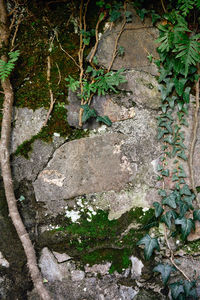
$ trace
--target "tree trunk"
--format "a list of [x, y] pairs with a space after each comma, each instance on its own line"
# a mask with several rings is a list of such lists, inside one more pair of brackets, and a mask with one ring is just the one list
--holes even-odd
[[[38, 267], [37, 264], [36, 256], [33, 245], [25, 228], [17, 208], [17, 202], [14, 193], [11, 171], [10, 164], [10, 155], [9, 151], [10, 139], [12, 112], [13, 100], [14, 98], [12, 86], [10, 82], [9, 78], [8, 78], [1, 82], [4, 94], [3, 115], [1, 130], [0, 156], [1, 164], [1, 169], [4, 185], [7, 202], [9, 210], [9, 214], [16, 229], [18, 235], [21, 241], [27, 258], [27, 262], [33, 283], [41, 299], [46, 300], [52, 299], [50, 296], [43, 283], [43, 280]], [[0, 48], [8, 46], [9, 33], [6, 6], [4, 0], [0, 0]], [[2, 60], [7, 61], [6, 55], [2, 55], [1, 58]]]

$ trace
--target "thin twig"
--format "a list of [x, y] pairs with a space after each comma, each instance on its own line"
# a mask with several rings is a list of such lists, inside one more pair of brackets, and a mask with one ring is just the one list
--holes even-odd
[[123, 31], [126, 24], [126, 13], [125, 15], [126, 9], [126, 0], [124, 3], [124, 19], [120, 30], [115, 41], [114, 49], [113, 52], [111, 61], [109, 66], [107, 70], [107, 72], [110, 72], [110, 68], [111, 69], [115, 59], [117, 55], [117, 52], [118, 42]]
[[11, 48], [13, 48], [15, 41], [17, 33], [18, 32], [19, 26], [23, 19], [23, 14], [20, 14], [18, 21], [17, 19], [17, 24], [15, 30], [11, 43]]
[[[192, 134], [192, 139], [189, 152], [188, 166], [189, 168], [190, 180], [192, 189], [196, 197], [196, 198], [198, 202], [198, 195], [197, 190], [195, 186], [194, 178], [193, 159], [195, 146], [197, 138], [198, 121], [199, 103], [199, 77], [196, 83], [196, 95], [195, 100], [196, 105], [194, 115], [193, 127]], [[198, 74], [200, 73], [199, 66], [198, 67]]]
[[80, 68], [79, 64], [78, 64], [74, 58], [64, 49], [63, 48], [61, 44], [57, 38], [57, 40], [61, 50], [71, 59], [72, 59], [72, 60], [77, 67]]
[[58, 64], [56, 62], [57, 70], [58, 68], [59, 79], [57, 85], [60, 85], [61, 79], [61, 74]]
[[100, 23], [103, 21], [106, 15], [104, 12], [104, 17], [102, 18], [100, 13], [98, 21], [96, 25], [95, 32], [96, 41], [94, 47], [92, 51], [92, 53], [89, 60], [89, 63], [93, 65], [92, 61], [96, 52], [98, 46], [99, 40], [98, 35], [98, 31]]
[[[81, 0], [80, 10], [79, 19], [80, 25], [79, 23], [80, 31], [80, 46], [78, 54], [80, 70], [79, 80], [80, 84], [81, 96], [83, 93], [83, 83], [82, 83], [84, 71], [83, 64], [83, 57], [85, 46], [85, 45], [83, 42], [83, 36], [82, 31], [83, 27], [85, 32], [86, 30], [86, 16], [88, 5], [90, 0], [87, 1], [85, 8], [84, 15], [83, 12], [83, 0]], [[79, 115], [79, 126], [82, 127], [82, 118], [83, 110], [84, 109], [80, 108]], [[84, 103], [84, 100], [82, 96], [81, 98], [81, 105], [85, 104]]]
[[[50, 105], [45, 121], [44, 120], [43, 126], [46, 126], [51, 113], [53, 109], [54, 104], [56, 100], [54, 98], [53, 93], [51, 87], [50, 87], [49, 87], [50, 98]], [[50, 86], [50, 80], [51, 65], [50, 54], [47, 58], [47, 81], [49, 84], [49, 85]]]
[[165, 223], [164, 226], [164, 230], [165, 238], [167, 246], [170, 251], [170, 260], [171, 262], [174, 266], [186, 279], [186, 280], [191, 281], [190, 279], [180, 267], [178, 267], [174, 260], [174, 254], [172, 249], [171, 248], [167, 235], [167, 229]]
[[162, 7], [164, 12], [167, 13], [167, 11], [164, 4], [163, 0], [161, 0]]

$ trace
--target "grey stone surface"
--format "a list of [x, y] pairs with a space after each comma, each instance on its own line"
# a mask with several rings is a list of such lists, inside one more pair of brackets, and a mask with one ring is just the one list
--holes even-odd
[[[94, 277], [86, 278], [79, 282], [73, 281], [75, 282], [64, 279], [61, 285], [59, 281], [52, 282], [51, 285], [47, 283], [47, 286], [50, 291], [52, 296], [54, 300], [79, 300], [77, 299], [84, 300], [127, 300], [133, 300], [137, 292], [131, 287], [123, 285], [117, 283], [116, 279], [112, 276], [106, 275], [104, 279], [99, 279]], [[29, 293], [28, 300], [40, 300], [34, 291]]]
[[53, 254], [56, 258], [58, 263], [61, 263], [67, 261], [71, 259], [71, 257], [65, 253], [60, 253], [53, 251]]
[[0, 253], [0, 266], [8, 268], [9, 267], [9, 263], [4, 257], [1, 251]]
[[48, 208], [48, 203], [52, 201], [57, 202], [61, 199], [68, 199], [79, 195], [102, 191], [110, 190], [114, 189], [119, 191], [124, 185], [130, 181], [133, 171], [128, 161], [122, 154], [119, 146], [126, 137], [125, 135], [117, 133], [111, 133], [109, 134], [101, 135], [77, 140], [66, 143], [56, 150], [52, 158], [45, 169], [40, 173], [34, 184], [34, 188], [37, 201], [45, 202]]
[[34, 111], [32, 109], [24, 108], [16, 108], [15, 106], [13, 116], [13, 125], [14, 123], [13, 129], [11, 135], [11, 153], [13, 153], [17, 148], [17, 147], [25, 141], [30, 139], [30, 138], [38, 133], [41, 129], [45, 120], [47, 114], [47, 110], [43, 108], [40, 108]]
[[87, 265], [85, 267], [85, 272], [88, 273], [93, 273], [95, 275], [99, 274], [104, 275], [108, 274], [109, 272], [110, 266], [111, 268], [111, 264], [112, 263], [108, 262], [104, 264], [95, 264], [91, 266]]
[[1, 276], [0, 277], [0, 299], [4, 299], [2, 300], [6, 299], [4, 300], [8, 299], [9, 295], [9, 292], [12, 288], [13, 282], [5, 275]]
[[85, 278], [85, 274], [84, 271], [78, 270], [72, 270], [71, 275], [72, 282], [73, 281], [81, 281]]
[[64, 278], [68, 278], [70, 275], [69, 269], [71, 268], [71, 264], [67, 262], [61, 263], [63, 264], [58, 264], [57, 260], [56, 259], [52, 253], [47, 247], [46, 247], [42, 249], [41, 258], [40, 256], [39, 264], [42, 274], [45, 279], [50, 282], [58, 281], [62, 281]]
[[[155, 40], [158, 36], [158, 32], [155, 27], [152, 26], [150, 18], [149, 20], [147, 17], [143, 23], [140, 18], [136, 13], [134, 9], [129, 5], [128, 10], [132, 12], [132, 22], [127, 24], [126, 24], [125, 28], [120, 37], [118, 45], [124, 47], [125, 52], [123, 57], [117, 56], [112, 67], [114, 70], [122, 68], [140, 70], [154, 74], [157, 74], [157, 70], [155, 66], [148, 61], [147, 55], [152, 54], [155, 59], [158, 55], [156, 51], [156, 45]], [[111, 61], [115, 43], [117, 35], [121, 29], [122, 21], [117, 24], [118, 25], [113, 25], [112, 28], [108, 28], [102, 36], [100, 40], [98, 48], [96, 54], [98, 61], [98, 63], [107, 69]]]
[[[94, 96], [92, 101], [91, 108], [94, 108], [99, 116], [108, 116], [112, 122], [120, 121], [135, 117], [135, 112], [133, 106], [129, 107], [125, 107], [124, 99], [123, 95], [120, 95], [120, 103], [115, 102], [115, 96], [109, 95], [105, 95], [107, 96]], [[76, 95], [76, 94], [70, 91], [69, 90], [68, 99], [69, 103], [66, 107], [68, 111], [67, 117], [69, 125], [79, 128], [79, 116], [80, 104], [80, 100]], [[94, 120], [90, 120], [85, 124], [83, 124], [83, 129], [87, 128], [91, 129], [96, 128], [100, 126], [100, 124], [93, 119]]]
[[25, 180], [34, 181], [36, 178], [38, 174], [44, 167], [45, 166], [55, 150], [59, 145], [63, 143], [63, 138], [55, 138], [53, 143], [47, 143], [40, 140], [39, 139], [34, 141], [32, 145], [32, 150], [29, 155], [29, 157], [27, 160], [24, 156], [18, 155], [20, 156], [15, 156], [12, 161], [12, 167], [14, 179], [18, 181], [19, 182], [25, 179]]

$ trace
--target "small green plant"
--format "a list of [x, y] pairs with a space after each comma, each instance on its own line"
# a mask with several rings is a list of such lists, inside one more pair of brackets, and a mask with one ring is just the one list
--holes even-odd
[[[109, 92], [117, 93], [117, 87], [122, 83], [126, 82], [125, 76], [123, 74], [124, 70], [122, 69], [115, 72], [110, 70], [116, 56], [124, 56], [124, 48], [120, 46], [118, 48], [118, 41], [126, 23], [132, 21], [132, 13], [126, 10], [126, 0], [123, 6], [120, 2], [114, 2], [112, 6], [104, 1], [97, 1], [96, 5], [100, 7], [101, 11], [99, 15], [95, 29], [89, 30], [91, 31], [86, 30], [86, 16], [88, 1], [84, 7], [83, 3], [80, 8], [80, 16], [81, 14], [79, 29], [80, 27], [80, 41], [79, 60], [80, 72], [79, 81], [70, 76], [65, 80], [68, 82], [67, 87], [73, 92], [77, 92], [77, 94], [80, 99], [80, 106], [79, 125], [82, 126], [82, 124], [91, 118], [96, 118], [97, 122], [104, 122], [107, 126], [111, 126], [112, 123], [108, 116], [98, 116], [96, 111], [90, 108], [90, 104], [94, 95], [99, 95], [97, 96], [105, 95]], [[99, 24], [107, 18], [111, 22], [116, 22], [122, 15], [124, 20], [123, 25], [118, 36], [117, 36], [115, 48], [113, 51], [112, 60], [107, 70], [104, 70], [98, 67], [98, 62], [95, 53], [99, 42], [98, 33]], [[83, 63], [83, 54], [86, 46], [90, 46], [91, 39], [92, 35], [96, 37], [96, 41], [93, 49], [92, 49], [87, 67], [84, 70]], [[122, 9], [124, 6], [124, 13], [122, 14]]]
[[15, 50], [17, 51], [9, 52], [8, 54], [9, 58], [8, 62], [4, 61], [5, 60], [0, 59], [0, 79], [3, 81], [10, 75], [15, 66], [15, 62], [17, 61], [20, 54], [19, 50]]

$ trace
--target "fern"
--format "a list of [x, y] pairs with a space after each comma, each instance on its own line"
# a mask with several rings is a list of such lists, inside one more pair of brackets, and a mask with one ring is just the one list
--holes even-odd
[[19, 50], [17, 50], [13, 52], [9, 52], [8, 54], [9, 58], [8, 62], [6, 62], [2, 60], [0, 60], [0, 79], [3, 81], [10, 75], [15, 66], [15, 62], [16, 62], [20, 54]]
[[172, 47], [173, 43], [172, 44], [174, 36], [172, 29], [168, 24], [164, 26], [163, 25], [159, 25], [158, 27], [160, 31], [160, 37], [155, 41], [162, 44], [157, 48], [162, 52], [169, 52]]
[[186, 16], [190, 11], [191, 10], [192, 10], [194, 6], [196, 1], [194, 0], [178, 0], [178, 4], [180, 5], [180, 10], [181, 10], [183, 15]]
[[176, 45], [176, 47], [173, 51], [178, 53], [176, 56], [176, 58], [181, 58], [181, 60], [185, 65], [185, 77], [186, 77], [188, 73], [188, 69], [190, 65], [196, 65], [199, 61], [200, 63], [200, 44], [198, 40], [200, 39], [200, 34], [198, 34], [191, 37], [189, 37], [186, 35], [184, 40], [180, 44]]

